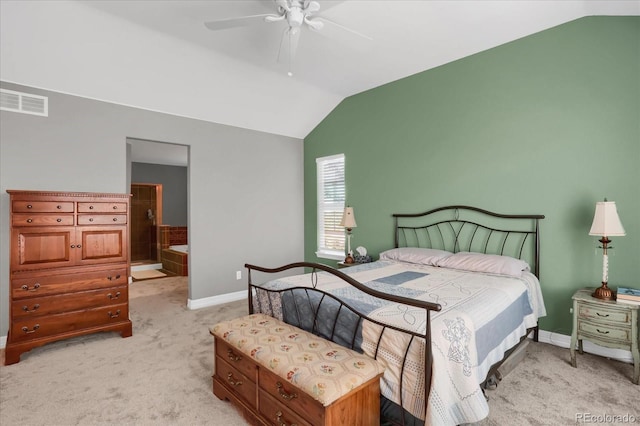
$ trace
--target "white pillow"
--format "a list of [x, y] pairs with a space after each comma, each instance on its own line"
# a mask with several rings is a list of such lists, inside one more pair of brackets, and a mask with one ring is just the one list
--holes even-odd
[[518, 277], [522, 276], [523, 271], [530, 271], [528, 263], [522, 260], [507, 256], [496, 255], [468, 252], [459, 252], [438, 261], [437, 266], [448, 268], [479, 272], [484, 272]]
[[396, 248], [380, 253], [380, 260], [393, 260], [426, 265], [437, 266], [438, 261], [452, 255], [452, 253], [447, 251], [435, 249], [408, 247], [404, 247], [400, 248]]

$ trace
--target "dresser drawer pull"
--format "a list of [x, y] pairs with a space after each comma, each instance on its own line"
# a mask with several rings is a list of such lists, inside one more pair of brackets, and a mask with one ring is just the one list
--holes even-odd
[[114, 211], [115, 210], [118, 208], [115, 204], [113, 207]]
[[32, 209], [32, 205], [28, 204], [30, 205], [27, 205], [27, 207], [28, 209]]
[[30, 334], [36, 332], [39, 328], [40, 327], [39, 324], [35, 324], [37, 325], [34, 325], [32, 330], [29, 330], [26, 326], [22, 327], [22, 331], [27, 334]]
[[31, 223], [34, 221], [30, 218], [26, 220], [27, 223]]
[[597, 315], [601, 317], [609, 317], [609, 314], [603, 314], [605, 315], [598, 313], [600, 312], [596, 312], [596, 316]]
[[227, 351], [229, 360], [237, 362], [241, 360], [242, 358], [242, 357], [235, 355], [231, 349], [228, 349]]
[[114, 295], [110, 293], [107, 296], [108, 298], [112, 300], [115, 299], [119, 299], [119, 298], [121, 294], [119, 291]]
[[61, 220], [63, 219], [59, 218], [55, 220], [58, 222], [58, 223], [63, 221]]
[[118, 219], [115, 217], [113, 219], [114, 222], [117, 222]]
[[[287, 426], [287, 425], [282, 419], [283, 414], [281, 411], [277, 411], [279, 412], [276, 412], [276, 416], [275, 418], [277, 426]], [[288, 426], [297, 426], [297, 424], [293, 423], [292, 424]]]
[[93, 218], [89, 218], [89, 222], [93, 222], [95, 220]]
[[119, 274], [114, 277], [110, 276], [107, 277], [108, 281], [109, 279], [110, 281], [119, 279], [122, 276]]
[[235, 386], [239, 386], [243, 384], [244, 383], [240, 380], [235, 380], [232, 373], [228, 373], [227, 376], [227, 380], [229, 384], [235, 387]]
[[33, 287], [31, 289], [27, 286], [29, 285], [22, 285], [21, 288], [22, 290], [34, 292], [38, 290], [40, 288], [40, 284], [39, 283], [35, 283]]
[[26, 305], [22, 307], [23, 311], [28, 312], [34, 312], [39, 309], [40, 305], [39, 304], [35, 304], [33, 307], [33, 309], [29, 309]]
[[121, 311], [118, 309], [114, 315], [111, 311], [108, 312], [108, 316], [112, 319], [120, 317], [119, 316]]
[[89, 208], [91, 210], [95, 209], [93, 208], [95, 207], [91, 205]]
[[277, 389], [280, 396], [285, 400], [289, 401], [298, 397], [297, 393], [287, 393], [283, 388], [283, 387], [282, 383], [278, 381], [276, 384]]
[[596, 328], [597, 332], [601, 334], [609, 334], [609, 331], [601, 331], [601, 330]]
[[57, 205], [57, 209], [61, 209], [63, 207], [61, 205]]

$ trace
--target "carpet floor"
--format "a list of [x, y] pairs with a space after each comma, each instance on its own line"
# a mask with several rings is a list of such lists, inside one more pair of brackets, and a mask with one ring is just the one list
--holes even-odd
[[[95, 334], [53, 343], [23, 354], [20, 363], [0, 368], [0, 425], [246, 425], [245, 421], [229, 403], [219, 400], [212, 394], [211, 379], [213, 368], [213, 339], [207, 329], [216, 322], [247, 314], [246, 302], [242, 301], [196, 310], [186, 309], [187, 277], [171, 277], [134, 282], [130, 289], [130, 315], [133, 322], [133, 337], [123, 339], [114, 333]], [[542, 343], [530, 343], [525, 360], [503, 379], [496, 390], [488, 392], [491, 414], [478, 425], [567, 425], [587, 422], [587, 416], [602, 416], [603, 420], [619, 420], [615, 416], [635, 416], [635, 422], [640, 423], [640, 386], [631, 384], [632, 365], [587, 354], [578, 356], [578, 369], [569, 366], [569, 350]]]

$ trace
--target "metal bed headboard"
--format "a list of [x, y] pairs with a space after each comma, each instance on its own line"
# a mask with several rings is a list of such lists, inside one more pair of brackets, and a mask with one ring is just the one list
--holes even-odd
[[[446, 250], [454, 253], [464, 251], [511, 256], [528, 262], [536, 276], [540, 278], [540, 246], [539, 223], [546, 216], [537, 214], [515, 215], [497, 213], [470, 206], [454, 205], [441, 207], [421, 213], [407, 214], [393, 214], [395, 230], [395, 247], [420, 247]], [[508, 228], [502, 227], [508, 224]]]

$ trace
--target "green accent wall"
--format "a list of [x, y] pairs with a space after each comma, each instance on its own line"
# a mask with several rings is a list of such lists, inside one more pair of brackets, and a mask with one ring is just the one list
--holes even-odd
[[322, 261], [316, 258], [316, 157], [345, 153], [348, 204], [354, 207], [358, 226], [353, 232], [352, 247], [365, 246], [373, 256], [393, 246], [393, 213], [421, 212], [444, 205], [463, 204], [507, 214], [537, 213], [547, 215], [541, 223], [541, 284], [548, 314], [540, 323], [542, 330], [571, 335], [571, 296], [577, 288], [600, 285], [602, 270], [602, 255], [597, 238], [588, 235], [596, 203], [605, 197], [616, 202], [627, 236], [614, 238], [609, 258], [609, 282], [612, 287], [622, 286], [640, 288], [640, 17], [586, 17], [344, 99], [304, 140], [305, 195], [305, 260]]

